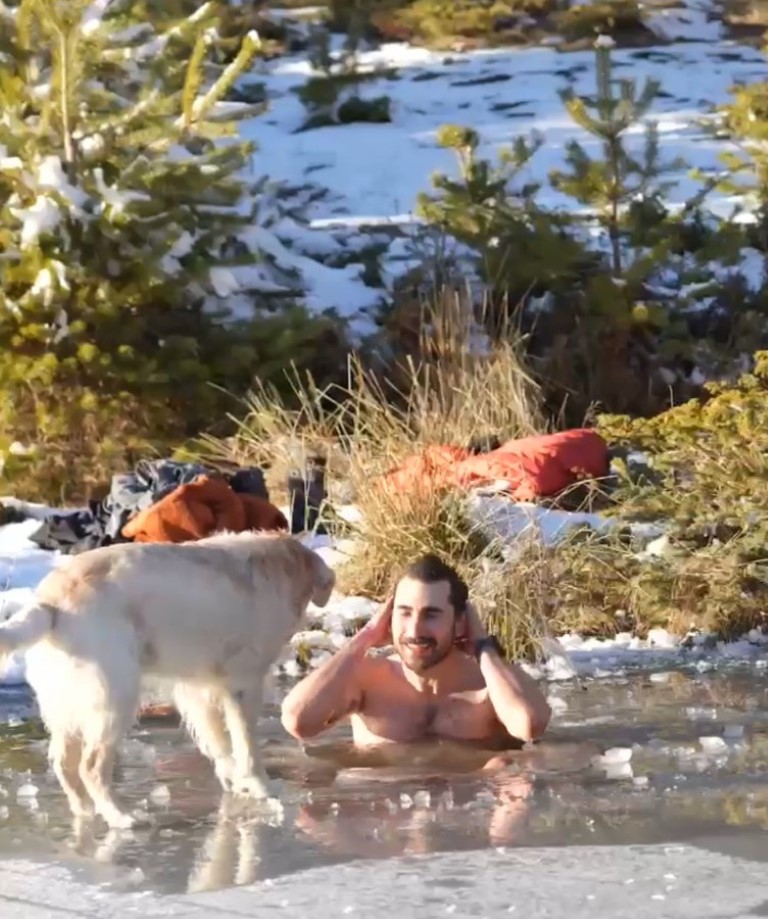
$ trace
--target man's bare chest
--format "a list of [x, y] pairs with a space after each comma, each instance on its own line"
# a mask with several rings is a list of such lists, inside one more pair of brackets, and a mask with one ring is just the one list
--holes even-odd
[[470, 690], [439, 696], [434, 696], [409, 690], [399, 691], [390, 688], [389, 692], [379, 692], [367, 693], [361, 709], [357, 715], [367, 731], [379, 738], [402, 742], [434, 737], [472, 740], [485, 738], [497, 731], [498, 723], [485, 688]]

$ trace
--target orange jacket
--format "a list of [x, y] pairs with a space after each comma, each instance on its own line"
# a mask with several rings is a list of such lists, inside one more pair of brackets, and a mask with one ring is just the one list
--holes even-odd
[[196, 478], [193, 482], [180, 486], [153, 505], [140, 512], [125, 524], [122, 531], [124, 536], [137, 542], [165, 542], [176, 543], [200, 539], [221, 531], [240, 532], [246, 530], [288, 530], [288, 523], [283, 514], [267, 500], [256, 496], [234, 492], [224, 479], [202, 475]]

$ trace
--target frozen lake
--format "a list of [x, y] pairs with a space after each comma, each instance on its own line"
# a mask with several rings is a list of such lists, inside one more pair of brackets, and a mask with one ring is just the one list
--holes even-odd
[[[614, 915], [622, 903], [640, 916], [756, 916], [768, 914], [768, 893], [755, 900], [768, 849], [768, 706], [760, 661], [702, 674], [695, 669], [645, 672], [559, 686], [556, 720], [548, 737], [535, 749], [502, 755], [446, 745], [389, 749], [387, 755], [354, 753], [343, 729], [304, 752], [281, 730], [274, 707], [264, 721], [265, 759], [285, 807], [282, 815], [222, 798], [208, 767], [179, 728], [170, 725], [139, 728], [127, 742], [118, 775], [118, 788], [135, 806], [147, 801], [154, 825], [130, 832], [109, 832], [101, 823], [75, 828], [46, 762], [43, 735], [29, 724], [4, 727], [0, 743], [2, 916], [43, 916], [64, 915], [231, 915], [261, 915], [285, 908], [290, 916], [384, 915], [386, 898], [426, 915], [498, 915], [519, 910], [527, 915], [577, 915]], [[11, 726], [29, 703], [22, 688], [1, 691]], [[731, 875], [727, 892], [716, 877]]]

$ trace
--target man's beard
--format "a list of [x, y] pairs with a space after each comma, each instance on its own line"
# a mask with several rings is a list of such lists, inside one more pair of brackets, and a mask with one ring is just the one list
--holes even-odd
[[[422, 673], [436, 666], [449, 656], [452, 649], [452, 642], [442, 646], [432, 639], [427, 640], [406, 642], [400, 641], [398, 648], [398, 652], [405, 666], [413, 672]], [[426, 646], [426, 653], [420, 654], [413, 649]]]

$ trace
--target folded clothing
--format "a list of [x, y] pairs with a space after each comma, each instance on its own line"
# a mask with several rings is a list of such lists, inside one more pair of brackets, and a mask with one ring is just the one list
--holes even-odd
[[137, 542], [163, 542], [176, 543], [200, 539], [221, 531], [240, 532], [247, 530], [268, 531], [288, 531], [288, 522], [282, 512], [267, 500], [256, 495], [236, 493], [223, 478], [205, 475], [201, 475], [190, 483], [179, 486], [155, 504], [141, 511], [123, 526], [122, 535]]

